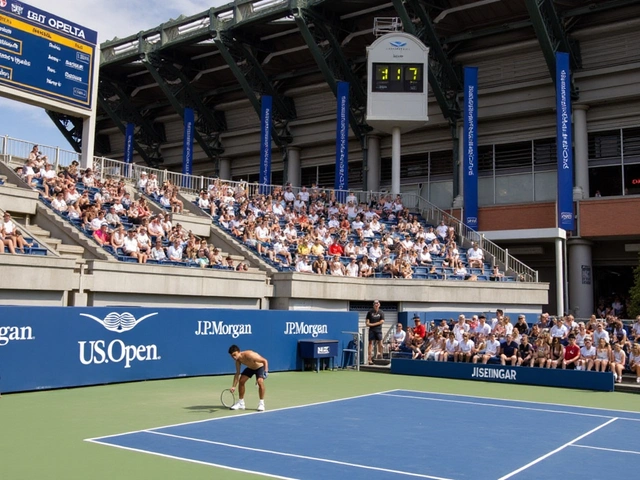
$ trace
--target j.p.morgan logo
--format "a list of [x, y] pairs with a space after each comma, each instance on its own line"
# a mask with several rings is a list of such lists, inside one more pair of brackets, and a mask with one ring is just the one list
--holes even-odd
[[[155, 344], [147, 345], [136, 345], [128, 344], [118, 338], [109, 342], [104, 340], [79, 341], [79, 360], [84, 365], [98, 365], [112, 363], [119, 364], [123, 363], [125, 368], [130, 368], [133, 362], [140, 362], [162, 360], [158, 353], [158, 349]], [[144, 320], [159, 313], [154, 313], [146, 315], [138, 319], [128, 312], [121, 313], [111, 312], [103, 319], [87, 314], [79, 314], [100, 323], [107, 330], [120, 334], [131, 330]]]
[[307, 324], [304, 322], [286, 322], [284, 334], [287, 335], [310, 335], [314, 338], [321, 334], [328, 334], [328, 329], [327, 325], [319, 324], [314, 325], [312, 324]]
[[252, 335], [252, 328], [251, 324], [227, 324], [222, 321], [198, 321], [198, 326], [195, 332], [196, 335], [207, 335], [230, 336], [233, 338], [237, 338], [242, 335]]
[[9, 342], [16, 341], [22, 341], [35, 340], [32, 329], [31, 327], [27, 326], [20, 327], [16, 326], [0, 326], [0, 347], [6, 346]]

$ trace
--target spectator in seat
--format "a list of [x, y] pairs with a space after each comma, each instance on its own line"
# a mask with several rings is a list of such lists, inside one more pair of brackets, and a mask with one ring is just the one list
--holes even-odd
[[462, 341], [458, 345], [458, 351], [454, 355], [454, 362], [458, 361], [467, 363], [472, 361], [472, 359], [475, 353], [475, 344], [467, 332], [462, 335]]
[[5, 232], [4, 226], [0, 226], [0, 244], [1, 248], [0, 253], [3, 253], [5, 246], [11, 254], [16, 254], [15, 245], [11, 237], [7, 236]]
[[516, 324], [514, 325], [514, 329], [517, 329], [521, 335], [528, 333], [529, 328], [525, 316], [521, 314], [518, 317]]
[[148, 177], [147, 172], [143, 171], [141, 173], [140, 171], [140, 176], [138, 181], [137, 183], [137, 187], [139, 191], [145, 192], [148, 181]]
[[596, 347], [592, 345], [592, 340], [589, 336], [585, 340], [585, 346], [581, 348], [581, 357], [579, 363], [581, 370], [590, 371], [593, 367], [595, 362], [596, 356]]
[[183, 256], [184, 250], [181, 242], [179, 239], [175, 239], [166, 251], [170, 261], [179, 262], [183, 262]]
[[112, 234], [110, 239], [110, 243], [116, 252], [118, 248], [124, 248], [124, 240], [127, 236], [122, 225], [118, 224], [115, 230]]
[[124, 240], [123, 250], [126, 255], [137, 259], [138, 263], [146, 263], [147, 259], [147, 255], [141, 252], [139, 244], [136, 235], [137, 232], [131, 228], [128, 233]]
[[611, 357], [611, 349], [610, 345], [606, 342], [604, 338], [600, 338], [598, 344], [596, 348], [596, 357], [594, 361], [595, 372], [605, 372], [609, 364]]
[[636, 375], [636, 382], [640, 384], [640, 343], [634, 343], [629, 354], [629, 370]]
[[105, 221], [99, 229], [94, 231], [92, 237], [100, 246], [110, 245], [110, 235], [108, 229], [108, 225]]
[[595, 345], [599, 344], [600, 339], [604, 337], [606, 344], [610, 343], [610, 339], [609, 332], [608, 332], [604, 329], [604, 325], [602, 321], [598, 321], [594, 332], [593, 333], [593, 341]]
[[418, 315], [414, 315], [413, 319], [414, 323], [413, 331], [414, 335], [420, 336], [423, 340], [426, 336], [426, 326], [421, 323], [421, 319]]
[[547, 368], [550, 361], [550, 347], [545, 338], [541, 336], [537, 339], [536, 343], [535, 356], [532, 366], [537, 366], [541, 368]]
[[474, 243], [472, 248], [467, 251], [467, 255], [468, 263], [470, 268], [478, 268], [482, 269], [484, 265], [484, 256], [483, 252], [479, 247], [477, 243]]
[[31, 248], [34, 244], [26, 242], [26, 241], [18, 229], [16, 224], [13, 221], [9, 212], [5, 212], [3, 215], [3, 220], [0, 226], [2, 233], [3, 238], [10, 239], [13, 243], [14, 248], [19, 249], [21, 253], [25, 253], [25, 247]]
[[303, 273], [313, 273], [313, 270], [311, 265], [309, 265], [308, 260], [306, 255], [299, 255], [298, 259], [296, 263], [296, 272]]
[[550, 348], [549, 359], [547, 363], [548, 368], [557, 368], [558, 364], [561, 363], [564, 358], [564, 347], [562, 344], [560, 337], [552, 337], [551, 347]]
[[613, 373], [615, 382], [620, 383], [622, 382], [622, 376], [626, 363], [626, 354], [622, 348], [620, 343], [614, 343], [613, 350], [611, 356], [610, 368]]
[[513, 336], [507, 333], [505, 341], [501, 344], [500, 351], [500, 355], [501, 365], [506, 365], [507, 362], [511, 362], [512, 367], [516, 365], [518, 358], [518, 347], [517, 343], [513, 341]]
[[390, 351], [399, 351], [400, 347], [404, 341], [405, 337], [406, 337], [406, 333], [403, 329], [402, 324], [398, 323], [394, 332], [391, 338], [390, 347]]
[[313, 272], [320, 275], [326, 275], [328, 267], [328, 263], [326, 261], [324, 257], [325, 256], [321, 254], [317, 256], [317, 258], [313, 263], [312, 268]]
[[167, 256], [161, 240], [156, 240], [155, 244], [151, 251], [150, 255], [152, 259], [157, 261], [159, 262], [163, 262], [167, 261]]
[[527, 366], [532, 366], [535, 359], [535, 354], [534, 347], [529, 341], [529, 336], [523, 333], [518, 349], [518, 360], [517, 365], [520, 366], [524, 365]]
[[575, 369], [579, 362], [581, 355], [581, 351], [580, 347], [576, 344], [576, 335], [570, 334], [568, 338], [568, 344], [565, 349], [564, 353], [564, 357], [562, 361], [562, 369]]

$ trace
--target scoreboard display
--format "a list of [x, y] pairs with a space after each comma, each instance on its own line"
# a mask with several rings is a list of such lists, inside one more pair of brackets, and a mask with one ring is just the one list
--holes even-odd
[[422, 93], [424, 88], [423, 75], [423, 71], [424, 65], [416, 63], [411, 64], [397, 63], [373, 63], [374, 78], [372, 90], [376, 92], [389, 92], [393, 93], [408, 92]]
[[96, 48], [97, 36], [95, 32], [20, 2], [9, 0], [0, 0], [0, 84], [43, 97], [90, 110], [91, 108], [94, 57], [97, 53]]

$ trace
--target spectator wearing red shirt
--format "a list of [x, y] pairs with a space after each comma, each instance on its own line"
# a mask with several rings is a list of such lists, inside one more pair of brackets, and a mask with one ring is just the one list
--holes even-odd
[[562, 369], [574, 369], [581, 355], [580, 348], [577, 344], [575, 335], [571, 334], [568, 338], [569, 344], [565, 348], [564, 357], [562, 363]]
[[414, 315], [413, 320], [414, 318], [415, 325], [413, 329], [414, 336], [418, 336], [424, 339], [426, 335], [426, 329], [425, 325], [421, 324], [421, 321], [419, 316], [418, 315]]
[[342, 256], [344, 252], [343, 248], [340, 244], [340, 243], [336, 241], [330, 245], [328, 250], [329, 254], [333, 256], [337, 255]]

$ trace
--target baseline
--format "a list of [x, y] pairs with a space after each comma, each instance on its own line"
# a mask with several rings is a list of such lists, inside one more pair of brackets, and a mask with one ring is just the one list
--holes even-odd
[[[436, 401], [448, 401], [455, 403], [500, 407], [543, 412], [572, 414], [600, 418], [618, 418], [623, 420], [640, 422], [640, 411], [613, 409], [609, 409], [598, 407], [590, 407], [578, 405], [572, 405], [524, 400], [516, 400], [491, 397], [485, 397], [461, 394], [454, 394], [426, 391], [414, 390], [396, 389], [390, 391], [380, 392], [376, 395], [408, 397], [402, 392], [407, 392], [411, 394], [416, 394], [415, 398], [420, 399]], [[528, 407], [524, 405], [535, 405], [564, 408], [566, 410], [557, 410], [534, 407]], [[471, 399], [467, 401], [449, 399], [447, 397], [464, 398]], [[488, 400], [497, 402], [495, 403], [483, 403]], [[602, 413], [588, 413], [589, 410]], [[620, 413], [630, 415], [626, 416], [619, 415]]]

